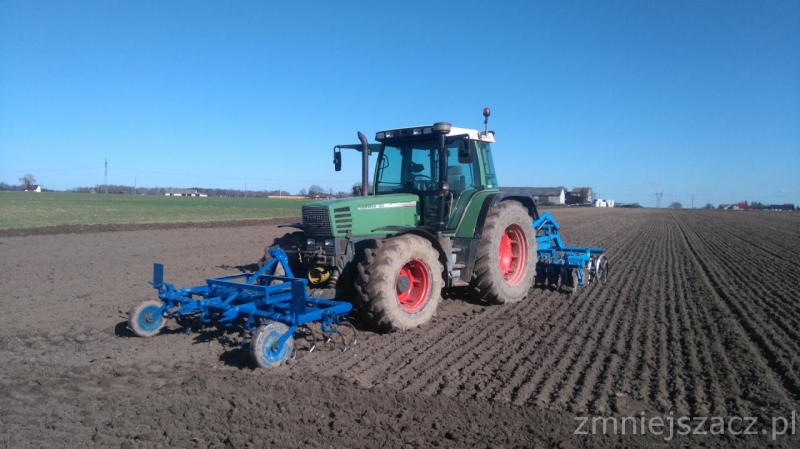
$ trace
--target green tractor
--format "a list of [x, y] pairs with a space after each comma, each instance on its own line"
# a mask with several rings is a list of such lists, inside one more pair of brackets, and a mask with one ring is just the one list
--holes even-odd
[[[478, 300], [498, 304], [518, 302], [525, 298], [534, 280], [537, 255], [537, 244], [532, 222], [539, 216], [531, 196], [507, 195], [500, 193], [492, 159], [491, 146], [495, 141], [493, 132], [452, 127], [448, 122], [431, 125], [378, 131], [375, 136], [376, 144], [370, 144], [362, 133], [358, 133], [360, 144], [334, 146], [335, 171], [341, 171], [343, 149], [357, 150], [362, 155], [362, 182], [354, 189], [358, 197], [307, 203], [302, 209], [302, 222], [283, 226], [299, 229], [278, 239], [266, 248], [262, 264], [269, 260], [268, 248], [279, 247], [287, 253], [294, 276], [307, 276], [314, 295], [354, 300], [365, 320], [383, 331], [404, 330], [423, 325], [434, 317], [444, 288], [464, 287]], [[378, 155], [371, 190], [368, 180], [369, 156]], [[484, 114], [486, 126], [490, 112], [486, 107]]]

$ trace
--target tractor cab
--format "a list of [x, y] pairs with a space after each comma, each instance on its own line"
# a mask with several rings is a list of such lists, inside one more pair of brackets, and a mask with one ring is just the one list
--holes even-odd
[[376, 140], [381, 143], [376, 164], [373, 187], [373, 195], [385, 195], [403, 193], [419, 196], [419, 226], [434, 229], [439, 219], [439, 208], [443, 201], [444, 231], [455, 230], [469, 201], [476, 192], [498, 188], [491, 155], [491, 145], [494, 141], [493, 134], [462, 128], [450, 127], [448, 133], [436, 134], [431, 126], [416, 127], [381, 131], [376, 133]]

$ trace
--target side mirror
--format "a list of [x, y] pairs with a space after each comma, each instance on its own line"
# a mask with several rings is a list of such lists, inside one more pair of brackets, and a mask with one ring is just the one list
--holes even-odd
[[334, 153], [334, 160], [333, 160], [335, 167], [335, 171], [341, 171], [342, 166], [341, 151], [335, 148]]
[[461, 164], [470, 164], [474, 162], [475, 158], [475, 154], [472, 147], [474, 147], [470, 141], [466, 139], [462, 139], [459, 143], [458, 152], [458, 162]]

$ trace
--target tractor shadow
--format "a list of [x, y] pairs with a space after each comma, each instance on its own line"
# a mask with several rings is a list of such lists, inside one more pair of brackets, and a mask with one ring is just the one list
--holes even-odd
[[489, 305], [488, 303], [482, 300], [474, 298], [469, 291], [469, 287], [454, 287], [442, 290], [442, 300], [451, 300], [458, 301], [475, 306], [482, 306], [484, 307]]
[[[219, 343], [224, 348], [224, 352], [219, 356], [219, 360], [226, 366], [241, 369], [254, 369], [255, 365], [251, 361], [249, 349], [249, 338], [245, 340], [242, 328], [237, 326], [230, 328], [194, 322], [186, 322], [174, 327], [165, 327], [156, 335], [150, 338], [157, 338], [172, 335], [192, 335], [192, 345], [215, 342]], [[135, 335], [129, 327], [127, 320], [115, 324], [114, 335], [120, 338], [142, 338]], [[245, 344], [241, 344], [244, 339]]]
[[239, 326], [225, 327], [213, 324], [207, 324], [195, 322], [182, 323], [180, 328], [174, 329], [168, 329], [162, 330], [162, 334], [186, 334], [192, 336], [192, 344], [196, 345], [215, 342], [219, 344], [223, 347], [223, 352], [219, 355], [218, 360], [226, 366], [239, 369], [254, 369], [255, 365], [252, 363], [249, 349], [249, 337], [246, 338], [243, 328]]
[[244, 265], [238, 265], [234, 266], [230, 265], [226, 265], [224, 264], [215, 267], [223, 270], [233, 271], [237, 271], [240, 273], [256, 273], [259, 269], [257, 262]]

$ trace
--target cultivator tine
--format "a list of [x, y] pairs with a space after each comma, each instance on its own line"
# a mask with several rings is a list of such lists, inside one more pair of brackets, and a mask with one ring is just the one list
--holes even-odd
[[355, 327], [350, 323], [348, 322], [343, 322], [345, 323], [341, 323], [341, 325], [349, 327], [353, 332], [353, 340], [350, 346], [355, 346], [357, 343], [357, 331]]
[[303, 328], [307, 330], [311, 337], [311, 345], [308, 351], [309, 354], [315, 350], [316, 346], [316, 337], [314, 331], [310, 326], [304, 325]]

